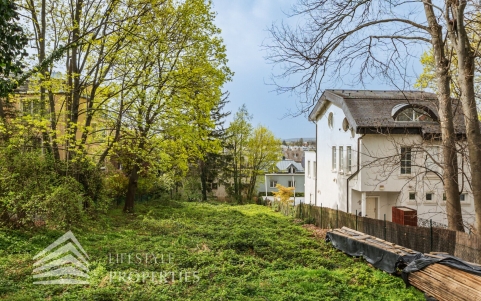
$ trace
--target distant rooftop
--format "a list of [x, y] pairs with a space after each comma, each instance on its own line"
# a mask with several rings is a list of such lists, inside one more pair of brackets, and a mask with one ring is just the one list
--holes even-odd
[[277, 162], [276, 166], [280, 172], [289, 172], [289, 168], [292, 166], [295, 168], [295, 172], [304, 172], [304, 168], [302, 167], [301, 163], [296, 162], [293, 160], [288, 159], [284, 160]]

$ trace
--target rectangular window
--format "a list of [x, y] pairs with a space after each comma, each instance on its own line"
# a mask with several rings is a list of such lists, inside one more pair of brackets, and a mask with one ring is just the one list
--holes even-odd
[[460, 200], [461, 202], [466, 201], [467, 201], [467, 194], [465, 193], [461, 193], [460, 196]]
[[339, 170], [342, 171], [343, 171], [344, 165], [344, 159], [343, 146], [340, 146], [339, 149]]
[[41, 112], [41, 105], [39, 100], [37, 99], [27, 99], [22, 102], [22, 110], [24, 114], [25, 115], [29, 115], [40, 114]]
[[288, 181], [288, 187], [295, 187], [295, 183], [296, 185], [295, 181]]
[[314, 175], [313, 175], [316, 180], [317, 176], [317, 164], [315, 160], [313, 163], [314, 168], [313, 166], [313, 169]]
[[350, 172], [352, 171], [352, 155], [351, 146], [347, 146], [347, 171]]
[[270, 183], [270, 188], [275, 188], [277, 184], [277, 181], [271, 180]]
[[336, 146], [333, 146], [332, 149], [332, 170], [335, 171], [336, 169]]
[[308, 177], [311, 178], [311, 163], [312, 162], [308, 161]]
[[401, 174], [411, 174], [411, 163], [412, 157], [411, 148], [409, 147], [401, 147], [401, 156], [400, 160], [401, 168]]
[[409, 192], [409, 201], [415, 201], [416, 199], [416, 193], [414, 192]]
[[433, 201], [434, 199], [434, 194], [430, 192], [428, 193], [426, 193], [426, 201]]
[[446, 193], [443, 193], [443, 201], [446, 201], [447, 197], [446, 198]]

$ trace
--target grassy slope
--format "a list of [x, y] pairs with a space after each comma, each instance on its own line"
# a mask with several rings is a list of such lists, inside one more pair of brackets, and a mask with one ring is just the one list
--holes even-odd
[[[424, 300], [420, 292], [412, 288], [405, 289], [402, 280], [369, 267], [364, 262], [357, 262], [325, 244], [310, 237], [309, 232], [287, 218], [264, 207], [254, 205], [236, 206], [209, 204], [166, 202], [137, 207], [137, 216], [125, 216], [118, 210], [112, 211], [109, 216], [83, 229], [73, 229], [74, 233], [90, 257], [90, 286], [34, 285], [31, 275], [34, 255], [62, 235], [62, 231], [42, 231], [35, 234], [17, 231], [0, 231], [0, 299], [11, 300], [131, 300], [296, 300]], [[179, 281], [164, 283], [139, 283], [116, 281], [110, 282], [109, 271], [175, 271], [198, 271], [200, 280], [196, 283], [191, 276], [188, 281]], [[164, 263], [115, 263], [115, 253], [148, 253], [164, 254]], [[114, 262], [109, 264], [109, 253], [113, 254]], [[167, 262], [168, 253], [172, 256], [171, 263]]]

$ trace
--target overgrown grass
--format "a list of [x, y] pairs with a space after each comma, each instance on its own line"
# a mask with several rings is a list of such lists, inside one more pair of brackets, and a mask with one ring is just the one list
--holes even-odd
[[[264, 207], [255, 205], [235, 206], [220, 204], [165, 202], [157, 202], [137, 206], [137, 215], [125, 215], [115, 209], [105, 218], [81, 229], [71, 229], [89, 256], [90, 285], [35, 285], [32, 278], [33, 256], [61, 236], [63, 232], [42, 230], [35, 233], [6, 230], [0, 231], [0, 299], [11, 300], [236, 300], [424, 300], [422, 294], [413, 288], [406, 289], [401, 279], [374, 269], [335, 250], [329, 245], [310, 237], [309, 232], [289, 219]], [[145, 282], [137, 281], [136, 273], [167, 272], [174, 272], [174, 281], [169, 277], [166, 282], [146, 277]], [[135, 254], [155, 254], [159, 258], [156, 265], [151, 258], [138, 259]], [[119, 279], [118, 272], [132, 272], [133, 280]], [[121, 253], [132, 254], [130, 264], [125, 254], [122, 263], [116, 256]]]

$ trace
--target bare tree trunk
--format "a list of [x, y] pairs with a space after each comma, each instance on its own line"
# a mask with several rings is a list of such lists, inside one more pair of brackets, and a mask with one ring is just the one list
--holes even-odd
[[202, 199], [203, 201], [207, 201], [207, 170], [206, 166], [205, 161], [201, 160], [199, 160], [200, 174], [202, 194]]
[[134, 211], [134, 206], [135, 198], [137, 187], [139, 175], [138, 172], [139, 172], [139, 168], [137, 164], [136, 163], [133, 167], [131, 172], [129, 178], [128, 188], [125, 202], [123, 210], [123, 212], [129, 213], [133, 213]]
[[453, 45], [455, 46], [458, 59], [458, 81], [461, 92], [461, 100], [465, 123], [471, 175], [471, 185], [474, 199], [476, 223], [476, 230], [478, 235], [481, 235], [481, 137], [480, 124], [476, 105], [476, 101], [474, 87], [474, 55], [466, 30], [464, 21], [465, 13], [466, 1], [457, 1], [456, 3], [452, 2], [449, 3], [451, 7], [456, 25], [449, 28], [449, 36]]
[[448, 228], [452, 230], [464, 231], [460, 201], [459, 197], [458, 170], [456, 144], [456, 138], [454, 129], [452, 105], [450, 94], [450, 85], [449, 62], [446, 57], [441, 27], [436, 19], [431, 2], [431, 0], [428, 0], [424, 5], [432, 39], [436, 69], [437, 87], [437, 92], [439, 104], [439, 114], [442, 139], [443, 159], [443, 176], [444, 188], [446, 195], [446, 210], [448, 222]]

